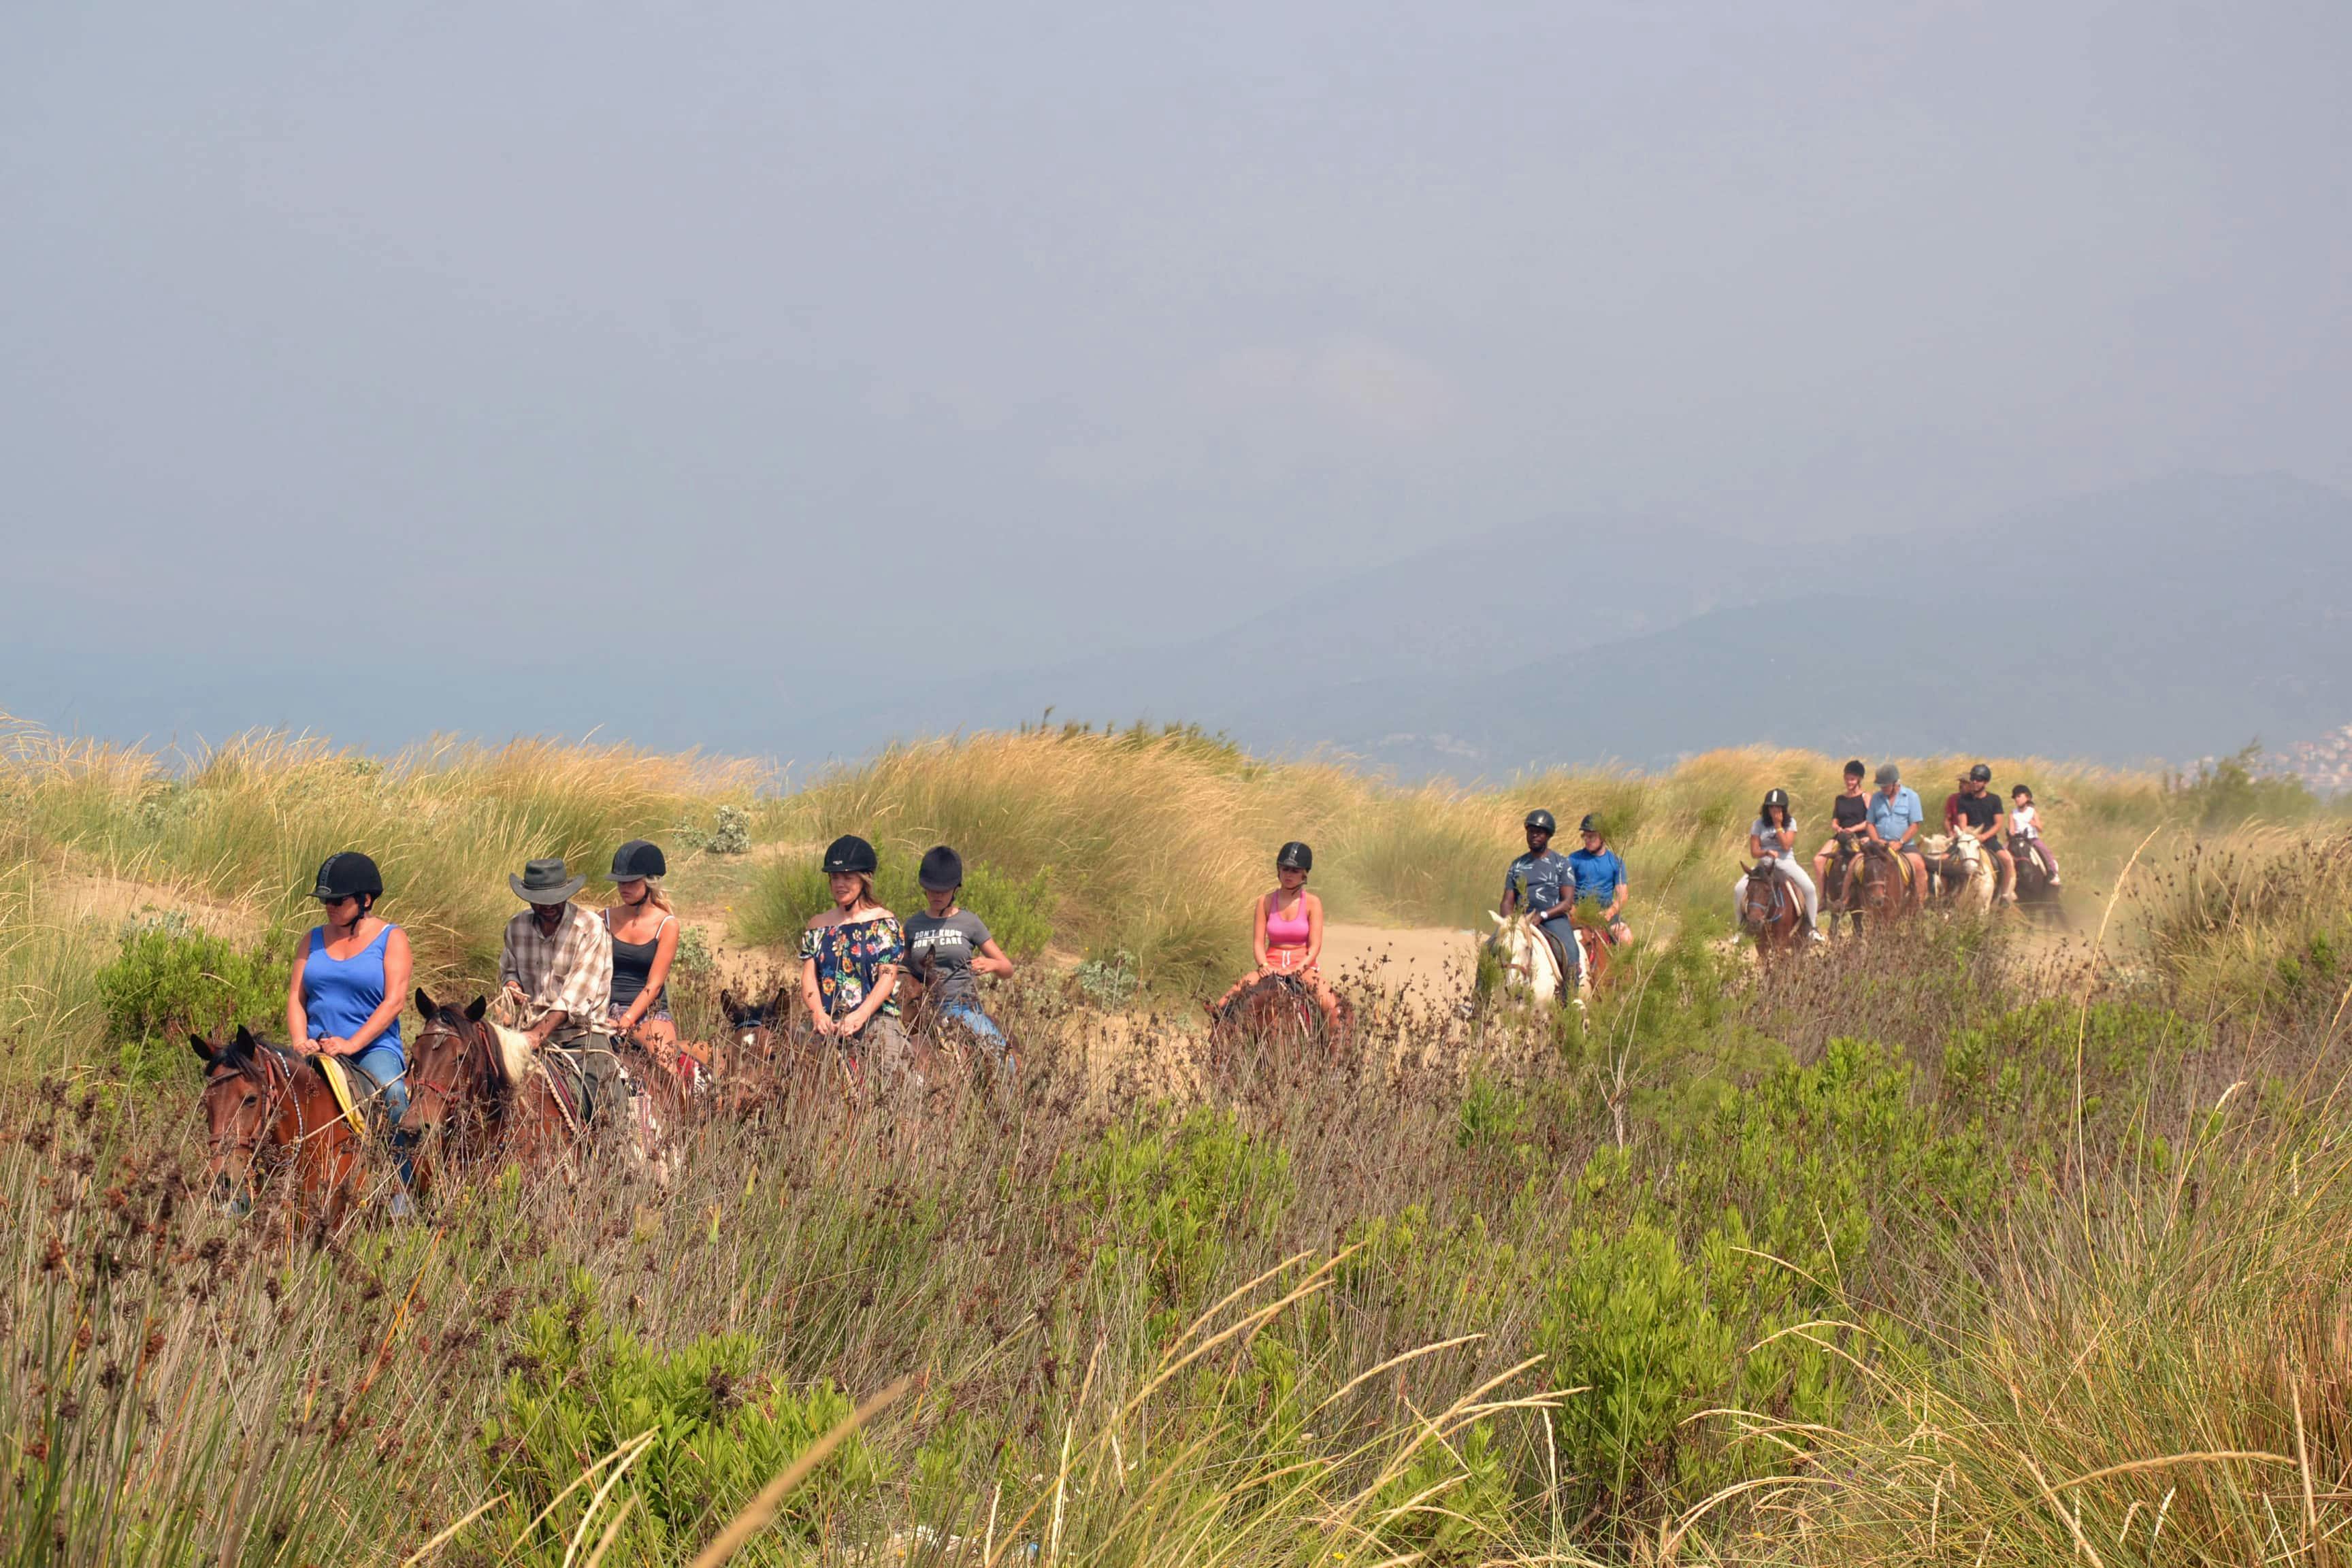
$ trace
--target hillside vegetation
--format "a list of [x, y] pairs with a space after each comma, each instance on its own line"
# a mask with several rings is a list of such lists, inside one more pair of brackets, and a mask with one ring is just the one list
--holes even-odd
[[[1723, 752], [1660, 774], [1556, 775], [1493, 794], [1391, 787], [1336, 764], [1269, 764], [1194, 732], [1047, 731], [922, 743], [785, 791], [740, 764], [535, 743], [374, 758], [260, 738], [188, 764], [18, 731], [0, 781], [0, 1554], [16, 1563], [683, 1563], [851, 1405], [904, 1376], [913, 1384], [791, 1495], [751, 1560], [845, 1563], [2331, 1563], [2352, 1528], [2351, 1190], [2340, 1109], [2352, 962], [2352, 859], [2342, 820], [2228, 770], [2181, 782], [1993, 760], [2036, 786], [2077, 899], [2078, 935], [1934, 920], [1765, 975], [1723, 942], [1725, 889], [1756, 796], [1782, 783], [1818, 817], [1840, 758]], [[1236, 969], [1274, 846], [1307, 837], [1335, 914], [1401, 924], [1473, 924], [1532, 805], [1608, 816], [1632, 863], [1643, 942], [1587, 1016], [1364, 992], [1361, 1061], [1217, 1079], [1180, 1016], [1105, 1013], [1076, 974], [1040, 956], [993, 1002], [1024, 1044], [1023, 1082], [1008, 1104], [952, 1091], [877, 1106], [770, 1084], [748, 1116], [696, 1125], [667, 1187], [624, 1170], [499, 1180], [317, 1245], [274, 1203], [238, 1221], [205, 1201], [194, 1064], [174, 1029], [273, 1018], [311, 868], [331, 848], [369, 847], [432, 987], [480, 987], [524, 857], [558, 852], [592, 869], [636, 834], [671, 845], [676, 896], [752, 941], [788, 935], [823, 841], [856, 829], [883, 847], [887, 886], [931, 841], [954, 841], [1045, 952], [1132, 960], [1156, 1008]], [[719, 974], [703, 963], [677, 981], [688, 1030], [711, 1026]], [[1906, 763], [1932, 805], [1958, 768], [1948, 757]]]

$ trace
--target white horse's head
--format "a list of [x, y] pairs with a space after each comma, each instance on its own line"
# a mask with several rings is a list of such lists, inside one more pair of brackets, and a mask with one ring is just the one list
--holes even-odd
[[1951, 835], [1950, 854], [1967, 866], [1973, 867], [1979, 863], [1984, 849], [1980, 842], [1973, 834], [1964, 831], [1957, 831]]
[[1497, 928], [1491, 941], [1504, 968], [1506, 988], [1528, 988], [1543, 997], [1559, 995], [1561, 973], [1560, 964], [1549, 942], [1537, 932], [1534, 914], [1523, 912], [1507, 917], [1496, 913], [1490, 914]]

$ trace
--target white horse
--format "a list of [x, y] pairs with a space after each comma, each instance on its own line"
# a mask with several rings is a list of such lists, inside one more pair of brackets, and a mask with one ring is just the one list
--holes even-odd
[[1974, 835], [1962, 829], [1952, 832], [1939, 853], [1937, 876], [1944, 892], [1955, 907], [1982, 915], [1990, 910], [1995, 880], [1993, 867], [1981, 842]]
[[1575, 987], [1564, 987], [1559, 954], [1550, 941], [1538, 931], [1535, 914], [1524, 912], [1509, 917], [1489, 911], [1497, 928], [1490, 942], [1502, 963], [1506, 989], [1525, 989], [1546, 1000], [1567, 999], [1581, 1011], [1591, 987], [1584, 965], [1580, 962]]

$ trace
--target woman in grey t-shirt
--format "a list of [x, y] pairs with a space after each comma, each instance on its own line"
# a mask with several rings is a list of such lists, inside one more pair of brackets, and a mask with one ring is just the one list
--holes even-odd
[[953, 849], [940, 845], [925, 853], [917, 878], [928, 901], [927, 910], [906, 921], [907, 955], [904, 975], [922, 985], [940, 1016], [964, 1026], [992, 1055], [1005, 1058], [1010, 1046], [1003, 1033], [981, 1005], [978, 974], [1010, 975], [1014, 968], [978, 916], [956, 904], [963, 876], [961, 858]]

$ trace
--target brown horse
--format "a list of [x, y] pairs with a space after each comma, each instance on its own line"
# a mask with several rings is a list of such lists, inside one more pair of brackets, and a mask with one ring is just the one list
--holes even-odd
[[1213, 1013], [1210, 1040], [1212, 1063], [1222, 1077], [1247, 1065], [1320, 1060], [1337, 1063], [1347, 1057], [1353, 1046], [1353, 1008], [1345, 996], [1339, 997], [1339, 1026], [1330, 1027], [1310, 987], [1290, 974], [1265, 973]]
[[1874, 840], [1865, 845], [1847, 873], [1849, 889], [1846, 905], [1874, 923], [1909, 915], [1916, 909], [1911, 879], [1919, 875], [1916, 868], [1908, 867], [1897, 851]]
[[1769, 859], [1747, 868], [1740, 885], [1739, 915], [1742, 931], [1751, 938], [1761, 959], [1797, 946], [1804, 935], [1803, 902], [1795, 887], [1780, 875], [1778, 862]]
[[425, 1023], [408, 1050], [409, 1108], [401, 1126], [420, 1141], [415, 1165], [420, 1194], [442, 1163], [460, 1173], [503, 1153], [529, 1165], [570, 1149], [582, 1123], [567, 1091], [554, 1083], [545, 1067], [536, 1063], [522, 1074], [520, 1083], [511, 1081], [491, 1027], [483, 1022], [487, 1000], [478, 996], [466, 1009], [437, 1003], [420, 986], [414, 998]]
[[342, 1113], [322, 1071], [314, 1060], [261, 1041], [242, 1026], [226, 1046], [191, 1035], [191, 1045], [207, 1074], [200, 1102], [207, 1122], [208, 1172], [216, 1191], [244, 1212], [268, 1178], [289, 1171], [297, 1209], [327, 1232], [339, 1226], [353, 1201], [361, 1165], [362, 1136]]

